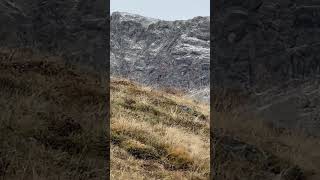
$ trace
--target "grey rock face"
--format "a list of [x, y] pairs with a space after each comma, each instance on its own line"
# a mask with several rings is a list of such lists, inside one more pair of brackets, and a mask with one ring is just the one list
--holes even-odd
[[186, 89], [202, 89], [209, 86], [210, 46], [210, 40], [209, 17], [196, 17], [190, 20], [180, 21], [166, 21], [144, 17], [126, 13], [114, 12], [111, 17], [111, 71], [112, 75], [121, 76], [150, 85], [172, 87]]
[[217, 65], [215, 75], [215, 81], [222, 86], [232, 87], [244, 89], [249, 88], [254, 88], [258, 90], [266, 89], [272, 86], [281, 84], [284, 81], [288, 81], [293, 79], [316, 78], [320, 78], [320, 55], [319, 51], [320, 45], [320, 28], [319, 24], [320, 16], [320, 6], [315, 3], [310, 3], [306, 4], [301, 1], [282, 0], [278, 1], [273, 0], [271, 1], [256, 0], [238, 1], [239, 0], [225, 1], [220, 0], [216, 2], [217, 6], [215, 21], [215, 26], [220, 28], [215, 29], [215, 58]]
[[90, 64], [95, 67], [102, 67], [106, 68], [106, 64], [107, 54], [106, 55], [107, 44], [105, 41], [108, 30], [107, 21], [107, 13], [105, 7], [104, 1], [92, 0], [94, 1], [82, 0], [32, 0], [28, 1], [18, 0], [2, 0], [0, 3], [0, 45], [7, 47], [29, 47], [35, 49], [43, 50], [64, 56], [71, 61], [86, 63]]
[[[288, 0], [247, 0], [243, 1], [237, 0], [226, 1], [222, 0], [215, 1], [214, 18], [214, 27], [220, 27], [213, 30], [215, 38], [213, 45], [215, 49], [215, 53], [213, 58], [215, 66], [215, 70], [212, 75], [216, 87], [221, 87], [227, 89], [235, 89], [250, 93], [253, 100], [249, 104], [255, 107], [255, 111], [267, 119], [282, 127], [296, 127], [309, 130], [313, 132], [319, 130], [320, 124], [319, 117], [318, 84], [320, 76], [320, 3], [316, 1]], [[305, 105], [300, 104], [305, 100]]]

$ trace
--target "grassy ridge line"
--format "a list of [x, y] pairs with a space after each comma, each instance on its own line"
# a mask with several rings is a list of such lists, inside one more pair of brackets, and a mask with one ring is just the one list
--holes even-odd
[[122, 79], [114, 78], [111, 82], [111, 133], [112, 139], [111, 152], [111, 171], [112, 179], [128, 179], [133, 176], [137, 179], [208, 179], [209, 175], [209, 161], [210, 157], [209, 152], [209, 107], [185, 98], [176, 92], [170, 91], [157, 91], [147, 87]]

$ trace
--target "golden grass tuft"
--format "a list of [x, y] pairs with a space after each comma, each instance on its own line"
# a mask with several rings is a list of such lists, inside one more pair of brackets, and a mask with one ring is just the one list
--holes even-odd
[[126, 150], [132, 155], [140, 159], [158, 159], [159, 157], [158, 153], [157, 152], [152, 146], [148, 146], [138, 141], [129, 139], [131, 140], [129, 140], [124, 141], [121, 145], [121, 147]]
[[193, 160], [190, 154], [186, 151], [184, 147], [179, 147], [179, 146], [177, 147], [173, 147], [168, 150], [168, 154], [167, 157], [172, 165], [172, 168], [182, 169], [186, 169], [190, 167], [192, 165], [193, 161]]

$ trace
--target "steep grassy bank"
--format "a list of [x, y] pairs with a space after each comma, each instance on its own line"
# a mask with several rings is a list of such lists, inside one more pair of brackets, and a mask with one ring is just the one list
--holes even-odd
[[111, 85], [111, 178], [116, 180], [135, 179], [208, 179], [209, 175], [210, 156], [209, 127], [209, 107], [189, 100], [180, 95], [162, 91], [157, 91], [131, 82], [123, 79], [113, 79]]
[[0, 53], [0, 165], [0, 178], [6, 179], [102, 179], [107, 177], [106, 171], [107, 163], [105, 159], [108, 155], [107, 151], [108, 145], [106, 123], [106, 91], [99, 83], [100, 75], [90, 70], [79, 70], [76, 66], [67, 65], [62, 58], [36, 53], [29, 49], [17, 50], [1, 48]]

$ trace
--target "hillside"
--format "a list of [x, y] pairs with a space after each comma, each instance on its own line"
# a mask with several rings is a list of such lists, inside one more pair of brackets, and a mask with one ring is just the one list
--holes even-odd
[[[240, 179], [255, 180], [317, 180], [320, 176], [320, 165], [317, 161], [320, 157], [320, 139], [300, 132], [276, 128], [249, 112], [233, 110], [214, 112], [211, 123], [213, 125], [211, 137], [215, 143], [210, 146], [215, 154], [210, 154], [209, 125], [209, 106], [189, 99], [182, 93], [173, 89], [156, 90], [125, 79], [113, 78], [111, 84], [111, 178], [117, 179], [209, 179], [209, 159], [212, 155], [212, 163], [216, 165], [212, 172], [217, 179], [232, 180]], [[222, 95], [213, 97], [213, 105], [220, 101], [219, 97], [223, 99], [225, 104], [234, 103], [235, 99]]]
[[[238, 179], [258, 180], [262, 179], [283, 180], [316, 180], [320, 178], [319, 165], [320, 142], [318, 138], [299, 133], [275, 128], [270, 124], [263, 123], [255, 116], [236, 109], [227, 111], [221, 108], [219, 112], [213, 111], [211, 119], [212, 127], [211, 139], [216, 141], [211, 145], [216, 154], [210, 154], [209, 125], [209, 106], [189, 99], [182, 92], [172, 89], [157, 90], [123, 79], [113, 78], [110, 85], [111, 97], [111, 178], [119, 179], [208, 179], [210, 167], [210, 155], [217, 168], [212, 172], [217, 174], [217, 179], [233, 180]], [[6, 179], [102, 179], [107, 177], [108, 153], [109, 144], [107, 126], [107, 100], [106, 87], [101, 84], [101, 75], [94, 70], [65, 63], [63, 58], [33, 51], [29, 49], [9, 49], [1, 48], [0, 53], [0, 106], [1, 110], [0, 115], [0, 177]], [[235, 103], [236, 99], [220, 94], [213, 97], [212, 106], [222, 101], [225, 106]]]
[[302, 131], [277, 127], [256, 115], [242, 109], [231, 107], [234, 105], [240, 104], [243, 100], [237, 96], [231, 96], [230, 94], [214, 92], [218, 94], [213, 95], [212, 109], [219, 109], [219, 111], [213, 110], [213, 114], [211, 124], [212, 129], [211, 137], [214, 142], [210, 148], [214, 148], [213, 161], [214, 169], [211, 171], [216, 173], [217, 179], [233, 180], [237, 179], [258, 180], [270, 179], [271, 180], [316, 180], [320, 178], [320, 137], [311, 136]]
[[49, 54], [36, 52], [30, 49], [14, 49], [0, 48], [0, 55], [0, 168], [0, 179], [32, 179], [36, 180], [45, 179], [105, 179], [107, 175], [108, 139], [107, 132], [107, 94], [100, 81], [100, 74], [96, 73], [88, 68], [80, 68], [66, 63], [62, 57], [55, 57]]
[[210, 154], [209, 123], [209, 107], [186, 98], [180, 93], [176, 91], [159, 91], [131, 82], [127, 80], [114, 78], [111, 82], [111, 169], [111, 178], [115, 180], [136, 179], [208, 179], [210, 171]]
[[[301, 168], [306, 177], [297, 178], [293, 177], [281, 178], [277, 175], [282, 171], [277, 168], [271, 170], [271, 176], [260, 177], [260, 179], [319, 179], [320, 160], [319, 139], [320, 116], [319, 65], [320, 60], [319, 47], [320, 38], [319, 34], [320, 30], [319, 22], [320, 16], [320, 10], [319, 1], [289, 0], [215, 0], [214, 3], [212, 27], [219, 27], [212, 29], [214, 53], [211, 54], [213, 69], [210, 76], [214, 85], [214, 96], [215, 103], [210, 103], [217, 115], [213, 117], [213, 125], [216, 135], [224, 137], [221, 133], [239, 140], [233, 143], [240, 148], [226, 148], [231, 154], [240, 149], [252, 155], [256, 152], [269, 152], [280, 158], [280, 162], [298, 165], [294, 173], [298, 173]], [[223, 163], [228, 167], [234, 167], [237, 173], [233, 173], [233, 179], [246, 179], [249, 174], [256, 175], [261, 175], [254, 164], [270, 164], [269, 160], [258, 163], [255, 159], [245, 157], [245, 161], [235, 157], [235, 162], [241, 162], [241, 168], [235, 163], [230, 164], [223, 162], [216, 163], [221, 167]], [[258, 149], [244, 148], [241, 143], [247, 143], [258, 147]], [[218, 174], [229, 174], [233, 171], [228, 172], [224, 169], [218, 169]], [[221, 141], [217, 141], [217, 146], [222, 145]], [[244, 178], [241, 173], [248, 172]], [[222, 142], [230, 143], [223, 138]], [[243, 163], [248, 162], [248, 167]]]

